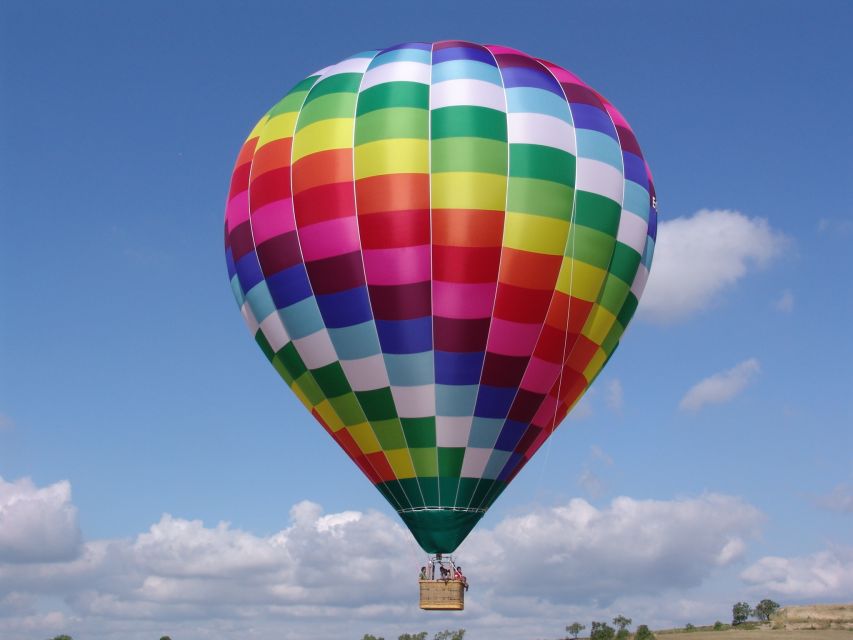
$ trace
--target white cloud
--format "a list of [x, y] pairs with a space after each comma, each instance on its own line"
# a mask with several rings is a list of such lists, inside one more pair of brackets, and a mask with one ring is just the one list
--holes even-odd
[[760, 365], [758, 359], [750, 358], [729, 370], [716, 374], [704, 379], [689, 389], [680, 402], [679, 406], [682, 410], [697, 411], [707, 404], [721, 404], [730, 400], [743, 391], [760, 371]]
[[648, 611], [647, 623], [682, 615], [698, 606], [681, 596], [656, 599], [654, 595], [699, 585], [718, 568], [738, 560], [760, 524], [761, 514], [747, 503], [729, 496], [708, 495], [669, 501], [618, 498], [600, 509], [581, 499], [505, 519], [491, 529], [477, 530], [459, 551], [471, 581], [464, 624], [456, 616], [426, 615], [417, 609], [416, 572], [424, 557], [397, 519], [374, 511], [324, 514], [320, 506], [306, 501], [293, 506], [289, 526], [269, 536], [259, 536], [224, 523], [213, 526], [168, 515], [132, 539], [98, 540], [85, 543], [79, 556], [69, 561], [23, 565], [0, 560], [0, 637], [28, 637], [63, 633], [100, 640], [117, 637], [135, 640], [166, 634], [196, 640], [212, 636], [228, 639], [360, 637], [367, 632], [396, 637], [401, 632], [466, 627], [476, 636], [507, 640], [529, 632], [546, 638], [561, 633], [567, 615], [615, 615], [622, 603], [633, 603], [634, 611]]
[[828, 510], [844, 513], [853, 513], [853, 485], [843, 483], [835, 486], [831, 492], [818, 498], [816, 502], [821, 507]]
[[605, 388], [606, 392], [605, 401], [610, 409], [617, 413], [621, 412], [624, 404], [623, 389], [620, 379], [611, 379], [607, 384]]
[[59, 561], [73, 558], [79, 551], [81, 540], [80, 531], [77, 524], [77, 510], [71, 503], [71, 489], [68, 481], [62, 481], [44, 488], [37, 488], [30, 479], [26, 478], [13, 482], [7, 482], [0, 476], [0, 562], [22, 563]]
[[777, 310], [784, 313], [789, 313], [793, 311], [795, 302], [793, 293], [789, 290], [785, 290], [777, 300], [774, 305]]
[[727, 210], [700, 210], [692, 216], [662, 222], [659, 226], [653, 266], [639, 309], [641, 316], [662, 324], [678, 321], [709, 307], [755, 267], [763, 267], [779, 256], [789, 241], [783, 234], [771, 228], [766, 219], [751, 218], [737, 211]]
[[741, 578], [747, 583], [753, 586], [756, 593], [768, 593], [786, 597], [790, 599], [848, 599], [853, 597], [853, 548], [839, 548], [822, 551], [806, 556], [788, 558], [771, 556], [762, 558], [741, 573]]
[[608, 603], [620, 597], [657, 593], [673, 588], [686, 588], [699, 585], [716, 567], [728, 564], [739, 558], [745, 548], [742, 541], [756, 533], [762, 516], [757, 509], [733, 497], [710, 494], [696, 498], [669, 501], [637, 500], [626, 497], [615, 498], [607, 508], [600, 509], [581, 499], [574, 499], [567, 504], [504, 520], [492, 530], [474, 532], [466, 549], [466, 561], [477, 566], [482, 579], [491, 584], [495, 595], [510, 598], [529, 597], [556, 603]]

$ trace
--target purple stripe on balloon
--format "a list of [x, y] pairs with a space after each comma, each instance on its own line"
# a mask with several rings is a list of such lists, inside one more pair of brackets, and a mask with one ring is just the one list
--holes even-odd
[[616, 140], [615, 129], [609, 116], [601, 109], [590, 105], [574, 103], [570, 105], [575, 127], [593, 130], [603, 133]]
[[644, 160], [631, 153], [623, 153], [624, 173], [625, 179], [630, 180], [647, 188], [647, 177]]
[[458, 60], [472, 60], [482, 62], [492, 66], [496, 66], [493, 56], [487, 51], [481, 47], [474, 45], [460, 46], [456, 43], [447, 48], [440, 47], [442, 43], [436, 43], [432, 56], [432, 62], [434, 65], [443, 62]]
[[652, 240], [656, 239], [657, 228], [657, 224], [658, 218], [656, 209], [650, 207], [649, 225], [647, 234]]
[[505, 88], [530, 87], [539, 88], [553, 93], [563, 99], [563, 93], [561, 88], [551, 75], [551, 74], [543, 70], [537, 70], [520, 67], [501, 67], [501, 73]]

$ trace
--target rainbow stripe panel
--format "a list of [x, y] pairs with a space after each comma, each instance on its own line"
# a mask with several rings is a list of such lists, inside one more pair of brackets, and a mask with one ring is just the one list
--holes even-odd
[[259, 121], [243, 145], [234, 168], [225, 216], [225, 248], [229, 280], [244, 319], [264, 354], [304, 405], [393, 506], [426, 552], [452, 552], [584, 393], [612, 355], [639, 302], [651, 266], [657, 223], [656, 199], [650, 173], [628, 122], [608, 101], [567, 70], [510, 48], [457, 41], [408, 43], [353, 56], [303, 79]]

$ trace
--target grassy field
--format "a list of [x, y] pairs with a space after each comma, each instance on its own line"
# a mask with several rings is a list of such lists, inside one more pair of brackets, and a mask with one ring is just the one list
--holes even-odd
[[[849, 630], [835, 629], [807, 630], [795, 630], [773, 629], [768, 625], [749, 630], [735, 628], [718, 631], [708, 630], [697, 630], [689, 632], [682, 632], [691, 640], [853, 640], [853, 631]], [[675, 634], [682, 630], [654, 631], [657, 636]]]

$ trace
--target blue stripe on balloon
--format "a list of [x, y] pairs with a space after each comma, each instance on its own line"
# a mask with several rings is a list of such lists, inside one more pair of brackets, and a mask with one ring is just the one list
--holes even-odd
[[278, 309], [283, 309], [312, 296], [311, 286], [303, 263], [299, 263], [268, 277], [267, 282], [272, 297]]
[[483, 472], [482, 477], [485, 479], [496, 479], [504, 467], [511, 454], [509, 451], [493, 450], [489, 460]]
[[473, 410], [477, 392], [477, 385], [448, 385], [436, 384], [436, 415], [443, 416], [471, 416]]
[[495, 445], [495, 449], [507, 451], [514, 450], [523, 435], [528, 427], [527, 423], [524, 423], [512, 420], [506, 420], [499, 437]]
[[235, 264], [236, 272], [239, 278], [244, 291], [250, 291], [256, 284], [264, 279], [264, 277], [259, 265], [257, 256], [253, 250], [239, 259]]
[[509, 476], [515, 469], [523, 457], [521, 453], [514, 452], [508, 457], [507, 461], [498, 476], [498, 480], [506, 481]]
[[435, 382], [442, 384], [478, 384], [485, 356], [484, 352], [455, 352], [435, 351]]
[[378, 340], [372, 320], [352, 326], [328, 329], [330, 337], [340, 360], [355, 360], [375, 355], [381, 352]]
[[474, 417], [472, 423], [468, 444], [469, 447], [484, 448], [492, 449], [500, 433], [505, 421], [501, 418], [490, 418]]
[[372, 319], [372, 312], [366, 287], [359, 286], [340, 292], [316, 296], [318, 306], [327, 327], [336, 328], [360, 324]]
[[408, 354], [432, 350], [432, 319], [429, 315], [424, 317], [405, 320], [388, 321], [384, 320], [375, 320], [383, 352], [387, 353]]
[[390, 384], [396, 386], [414, 386], [431, 384], [435, 382], [433, 372], [433, 354], [429, 351], [412, 354], [398, 354], [384, 353], [384, 359]]
[[285, 308], [279, 309], [280, 315], [291, 338], [295, 340], [312, 334], [324, 328], [324, 324], [316, 303], [314, 299], [310, 297]]
[[506, 89], [507, 109], [510, 113], [525, 112], [539, 113], [556, 117], [572, 125], [571, 113], [565, 99], [562, 95], [556, 96], [553, 92], [531, 87], [517, 87]]
[[255, 318], [259, 323], [276, 310], [276, 308], [272, 299], [268, 288], [265, 282], [261, 282], [246, 293], [246, 299], [250, 307]]
[[507, 414], [517, 391], [515, 387], [499, 387], [481, 384], [474, 415], [491, 418], [504, 418]]

